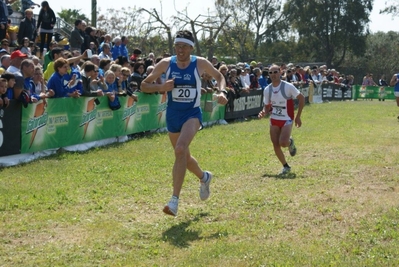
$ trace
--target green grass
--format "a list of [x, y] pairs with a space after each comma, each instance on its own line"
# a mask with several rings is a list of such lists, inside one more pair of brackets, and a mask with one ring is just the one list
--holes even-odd
[[293, 173], [284, 178], [277, 176], [282, 167], [275, 156], [268, 135], [269, 121], [265, 119], [214, 126], [199, 132], [191, 146], [191, 151], [203, 168], [214, 173], [211, 198], [205, 202], [200, 201], [198, 195], [198, 182], [192, 174], [187, 174], [180, 199], [179, 216], [175, 218], [163, 214], [162, 209], [172, 195], [171, 172], [174, 156], [166, 134], [155, 134], [144, 138], [79, 153], [62, 153], [27, 164], [0, 170], [0, 266], [274, 266], [399, 266], [399, 213], [398, 194], [399, 154], [398, 143], [399, 123], [396, 118], [399, 110], [393, 101], [357, 101], [306, 105], [302, 116], [303, 126], [293, 132], [299, 153], [293, 159], [286, 154]]

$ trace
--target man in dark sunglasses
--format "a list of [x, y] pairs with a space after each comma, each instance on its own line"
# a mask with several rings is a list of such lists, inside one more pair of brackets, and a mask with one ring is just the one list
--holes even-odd
[[[276, 65], [272, 65], [269, 69], [269, 73], [272, 83], [265, 88], [264, 93], [264, 109], [259, 113], [258, 117], [261, 118], [270, 113], [270, 137], [273, 144], [274, 150], [277, 157], [282, 164], [283, 168], [279, 175], [285, 175], [289, 173], [291, 169], [287, 162], [281, 147], [288, 147], [291, 156], [295, 156], [297, 150], [294, 143], [294, 139], [291, 137], [292, 127], [295, 122], [295, 127], [301, 127], [301, 114], [305, 103], [305, 99], [298, 89], [290, 83], [281, 80], [280, 73], [280, 68]], [[299, 103], [296, 117], [294, 113], [294, 98], [298, 99]]]

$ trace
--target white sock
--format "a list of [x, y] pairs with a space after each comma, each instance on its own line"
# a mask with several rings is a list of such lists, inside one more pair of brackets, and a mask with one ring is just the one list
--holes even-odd
[[208, 173], [207, 172], [203, 172], [203, 177], [201, 178], [201, 182], [204, 183], [206, 183], [208, 181], [209, 177]]

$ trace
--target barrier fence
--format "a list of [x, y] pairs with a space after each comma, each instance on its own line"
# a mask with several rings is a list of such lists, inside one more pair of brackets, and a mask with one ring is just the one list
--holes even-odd
[[[43, 151], [47, 149], [59, 148], [86, 143], [113, 137], [125, 136], [136, 133], [165, 128], [166, 94], [151, 94], [139, 93], [139, 101], [134, 103], [131, 97], [120, 97], [121, 106], [119, 110], [112, 111], [108, 105], [108, 100], [106, 96], [98, 98], [99, 104], [94, 97], [46, 99], [23, 108], [19, 102], [12, 100], [7, 108], [0, 110], [0, 167], [5, 156]], [[201, 106], [203, 110], [203, 123], [212, 122], [225, 119], [232, 120], [244, 117], [257, 115], [263, 107], [263, 90], [254, 90], [247, 93], [243, 93], [229, 105], [225, 106], [218, 105], [212, 94], [205, 94], [201, 96]], [[309, 85], [297, 86], [305, 97], [306, 103], [319, 103], [327, 101], [358, 99], [395, 99], [392, 87], [362, 86], [354, 86], [349, 90], [342, 90], [340, 85], [330, 84], [324, 84], [317, 86]], [[204, 109], [206, 103], [208, 109]]]

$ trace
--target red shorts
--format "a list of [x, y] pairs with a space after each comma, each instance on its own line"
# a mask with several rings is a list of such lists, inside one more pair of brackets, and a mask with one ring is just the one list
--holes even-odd
[[293, 121], [291, 120], [282, 120], [270, 119], [270, 126], [276, 126], [280, 128], [282, 128], [284, 126], [288, 125], [292, 125]]

